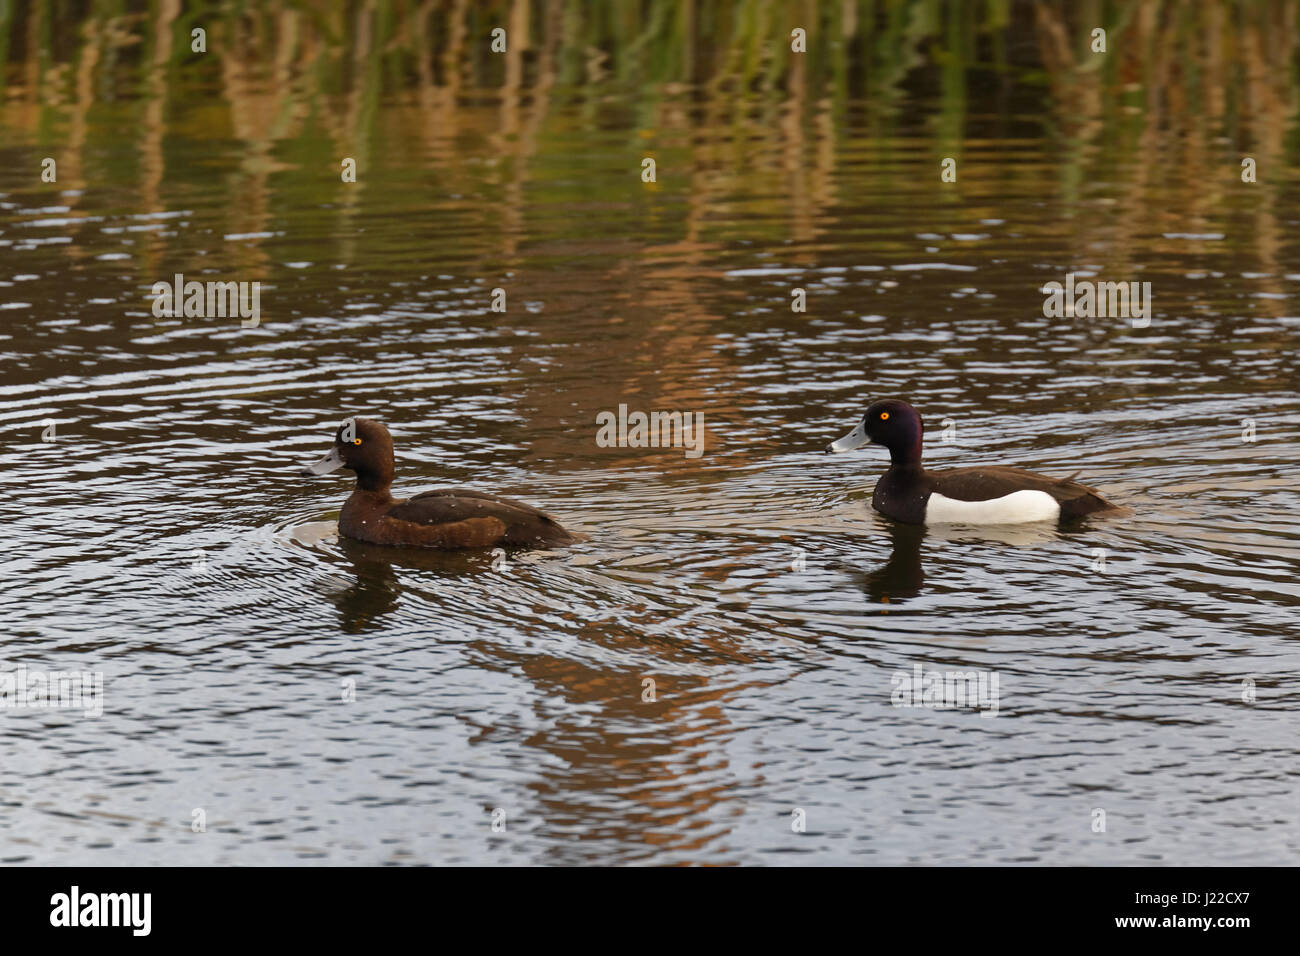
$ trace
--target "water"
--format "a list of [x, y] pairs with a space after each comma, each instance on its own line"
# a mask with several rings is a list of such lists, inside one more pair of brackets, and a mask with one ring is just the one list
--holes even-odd
[[[1072, 93], [1037, 86], [1032, 62], [996, 80], [976, 69], [964, 85], [955, 148], [944, 69], [922, 57], [893, 88], [895, 110], [813, 69], [756, 92], [707, 84], [622, 84], [614, 75], [577, 83], [537, 22], [522, 78], [366, 75], [381, 38], [348, 35], [360, 75], [315, 87], [295, 56], [191, 61], [146, 44], [135, 67], [108, 60], [114, 30], [97, 18], [68, 29], [72, 66], [50, 78], [12, 50], [0, 127], [0, 295], [4, 668], [102, 671], [104, 712], [0, 710], [6, 778], [0, 789], [0, 860], [44, 864], [1293, 863], [1300, 844], [1294, 723], [1300, 631], [1297, 344], [1296, 174], [1277, 156], [1260, 184], [1240, 184], [1235, 145], [1183, 142], [1176, 123], [1145, 119], [1149, 147], [1174, 149], [1153, 174], [1144, 153], [1103, 148], [1139, 134], [1106, 112], [1099, 132], [1068, 130]], [[511, 554], [396, 552], [338, 539], [334, 525], [348, 482], [299, 475], [350, 413], [383, 419], [397, 439], [398, 492], [465, 484], [539, 504], [592, 540], [568, 551]], [[874, 397], [904, 396], [926, 415], [930, 466], [1005, 463], [1084, 479], [1133, 513], [1064, 528], [905, 529], [868, 507], [884, 453], [823, 454]], [[1042, 285], [1072, 272], [1153, 283], [1150, 328], [1121, 319], [1044, 318]], [[180, 272], [188, 278], [263, 281], [261, 321], [154, 317], [149, 287]], [[598, 447], [596, 414], [619, 408], [703, 413], [707, 451]], [[892, 706], [893, 676], [916, 667], [997, 674], [998, 714]], [[1295, 127], [1281, 114], [1254, 118], [1246, 138]], [[958, 182], [939, 182], [939, 159], [959, 147]], [[356, 184], [338, 181], [342, 156], [360, 159]], [[58, 157], [58, 183], [39, 181], [42, 157]], [[640, 181], [643, 156], [657, 158], [658, 182]], [[794, 287], [807, 290], [807, 313], [790, 311]]]

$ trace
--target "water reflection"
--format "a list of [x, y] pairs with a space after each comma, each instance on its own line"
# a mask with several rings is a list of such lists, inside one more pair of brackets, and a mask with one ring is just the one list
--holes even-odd
[[[1170, 863], [1293, 861], [1297, 614], [1300, 610], [1297, 251], [1285, 238], [1297, 194], [1295, 4], [822, 4], [807, 54], [787, 55], [795, 6], [719, 0], [375, 1], [348, 5], [226, 5], [205, 10], [208, 52], [192, 52], [184, 6], [0, 4], [0, 358], [0, 430], [23, 453], [4, 460], [5, 610], [11, 659], [108, 671], [105, 715], [96, 725], [12, 714], [0, 728], [11, 762], [58, 776], [8, 782], [4, 814], [22, 863], [462, 862]], [[926, 450], [934, 468], [1004, 461], [1052, 475], [1077, 471], [1134, 515], [1072, 529], [917, 529], [876, 520], [854, 485], [874, 480], [884, 461], [825, 462], [808, 436], [836, 436], [867, 394], [903, 394], [955, 436]], [[342, 488], [293, 478], [326, 429], [354, 410], [393, 424], [403, 489], [463, 484], [542, 503], [594, 540], [546, 557], [397, 552], [335, 538]], [[889, 675], [922, 661], [999, 671], [1007, 698], [998, 720], [892, 708]], [[1070, 271], [1153, 283], [1152, 326], [1044, 317], [1040, 287]], [[174, 275], [265, 282], [262, 326], [151, 314], [149, 284]], [[595, 416], [620, 406], [704, 414], [707, 451], [597, 446]], [[221, 828], [191, 836], [189, 810], [208, 795], [221, 804]], [[1088, 830], [1095, 800], [1114, 808], [1115, 833]], [[1085, 45], [1094, 17], [1110, 30], [1104, 58]], [[96, 812], [121, 822], [87, 843], [84, 819]], [[511, 36], [505, 55], [486, 47], [496, 25]], [[809, 832], [791, 832], [792, 808], [809, 810]], [[938, 180], [942, 158], [958, 160], [957, 182]], [[356, 679], [356, 701], [338, 701], [342, 678]], [[1242, 158], [1257, 160], [1258, 182], [1242, 181]]]
[[904, 601], [921, 593], [925, 579], [921, 553], [921, 546], [926, 534], [926, 527], [887, 522], [891, 549], [889, 560], [879, 567], [861, 576], [861, 584], [871, 603], [887, 605]]
[[1071, 535], [1087, 535], [1093, 524], [1104, 526], [1107, 519], [1073, 522], [1068, 529], [1058, 529], [1056, 522], [1036, 522], [1014, 525], [980, 527], [956, 525], [919, 526], [884, 520], [880, 521], [889, 537], [890, 547], [889, 559], [882, 565], [868, 572], [859, 574], [860, 584], [871, 603], [886, 605], [903, 603], [923, 592], [926, 578], [921, 547], [928, 537], [932, 547], [948, 543], [964, 543], [978, 545], [999, 545], [1012, 548], [1033, 549]]
[[339, 612], [341, 625], [346, 633], [361, 633], [383, 627], [382, 618], [397, 609], [404, 589], [400, 571], [420, 572], [415, 577], [426, 579], [431, 576], [452, 581], [466, 576], [483, 574], [490, 569], [492, 554], [478, 551], [446, 552], [429, 549], [384, 547], [339, 536], [336, 546], [349, 563], [331, 572], [334, 580], [351, 581], [349, 585], [330, 596]]

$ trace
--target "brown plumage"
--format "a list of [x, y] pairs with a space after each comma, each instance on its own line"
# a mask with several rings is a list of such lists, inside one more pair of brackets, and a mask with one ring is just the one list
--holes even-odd
[[340, 512], [339, 529], [343, 536], [379, 545], [433, 548], [447, 550], [500, 547], [553, 547], [569, 545], [581, 540], [545, 513], [522, 502], [466, 489], [439, 489], [418, 494], [409, 499], [395, 499], [390, 492], [394, 471], [393, 441], [386, 427], [378, 421], [354, 417], [343, 424], [336, 434], [334, 447], [322, 460], [304, 470], [306, 474], [323, 474], [341, 468], [354, 470], [358, 482]]

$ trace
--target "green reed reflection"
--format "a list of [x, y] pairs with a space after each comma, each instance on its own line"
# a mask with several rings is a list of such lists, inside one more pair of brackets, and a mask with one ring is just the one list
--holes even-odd
[[[836, 201], [837, 165], [866, 159], [887, 182], [935, 176], [941, 158], [956, 157], [963, 174], [940, 201], [970, 203], [1021, 177], [1052, 176], [1067, 219], [1096, 197], [1089, 184], [1104, 182], [1119, 213], [1115, 255], [1177, 182], [1180, 215], [1209, 220], [1235, 205], [1259, 218], [1250, 238], [1265, 268], [1275, 260], [1281, 229], [1275, 217], [1295, 150], [1297, 6], [1287, 2], [1090, 0], [1080, 3], [936, 0], [752, 0], [458, 0], [246, 3], [0, 2], [0, 121], [6, 143], [58, 157], [63, 188], [103, 190], [139, 211], [162, 211], [182, 202], [196, 159], [177, 143], [238, 150], [238, 170], [228, 175], [231, 233], [265, 232], [277, 206], [329, 205], [347, 223], [379, 184], [419, 201], [435, 194], [479, 195], [491, 200], [506, 262], [529, 233], [525, 197], [538, 184], [555, 199], [602, 190], [615, 201], [614, 177], [559, 175], [558, 162], [572, 164], [574, 104], [585, 127], [620, 137], [588, 160], [598, 172], [635, 167], [646, 154], [674, 172], [630, 202], [663, 227], [668, 203], [688, 211], [680, 238], [698, 240], [706, 222], [701, 207], [758, 184], [768, 204], [786, 204], [785, 231], [799, 244], [816, 238], [820, 214]], [[1046, 129], [1057, 147], [1049, 170], [985, 148], [983, 142], [1041, 135]], [[1262, 170], [1257, 188], [1243, 192], [1234, 169], [1248, 153]], [[997, 87], [996, 113], [970, 114], [970, 90]], [[339, 162], [352, 156], [364, 172], [353, 188], [339, 189]], [[499, 163], [466, 165], [464, 148], [488, 144]], [[807, 53], [791, 52], [791, 30], [806, 30]], [[1091, 52], [1090, 33], [1106, 29], [1107, 53]], [[489, 34], [506, 29], [507, 51], [492, 53]], [[206, 30], [206, 52], [194, 52], [192, 31]], [[908, 140], [930, 144], [922, 156]]]

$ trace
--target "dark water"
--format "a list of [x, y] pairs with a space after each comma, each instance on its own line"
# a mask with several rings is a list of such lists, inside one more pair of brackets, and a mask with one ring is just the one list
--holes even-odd
[[[1280, 152], [1256, 185], [1240, 183], [1238, 146], [1208, 132], [1199, 147], [1150, 118], [1149, 151], [1117, 149], [1133, 119], [1104, 114], [1099, 135], [1066, 128], [1072, 102], [1024, 69], [966, 76], [957, 183], [939, 181], [951, 97], [940, 65], [911, 65], [884, 126], [865, 93], [788, 77], [766, 92], [565, 82], [537, 25], [522, 84], [445, 87], [445, 77], [305, 92], [271, 57], [195, 68], [141, 66], [137, 86], [112, 71], [104, 24], [89, 23], [59, 99], [13, 55], [0, 131], [0, 402], [4, 668], [102, 671], [104, 714], [1, 709], [0, 856], [18, 864], [271, 863], [1286, 864], [1298, 853], [1300, 598], [1297, 177]], [[298, 474], [352, 413], [386, 420], [398, 441], [398, 492], [460, 483], [540, 504], [592, 540], [568, 551], [508, 555], [395, 552], [338, 540], [334, 524], [348, 482]], [[868, 507], [883, 452], [823, 455], [873, 397], [905, 396], [927, 416], [930, 465], [1006, 463], [1087, 480], [1133, 513], [1068, 528], [900, 529]], [[1044, 318], [1041, 286], [1070, 272], [1152, 283], [1152, 320]], [[262, 283], [260, 320], [155, 317], [149, 287], [175, 275]], [[598, 447], [596, 415], [619, 407], [704, 414], [706, 451]], [[998, 715], [892, 705], [893, 676], [919, 666], [997, 675]], [[358, 183], [338, 182], [341, 156], [359, 158]], [[1296, 130], [1266, 115], [1249, 137]], [[43, 156], [59, 158], [58, 183], [39, 180]], [[645, 155], [657, 157], [658, 182], [640, 181]], [[792, 288], [807, 290], [807, 313], [791, 312]]]

